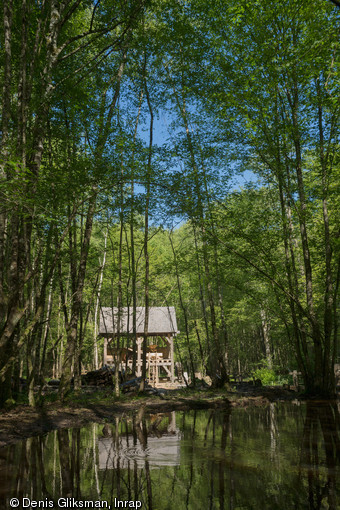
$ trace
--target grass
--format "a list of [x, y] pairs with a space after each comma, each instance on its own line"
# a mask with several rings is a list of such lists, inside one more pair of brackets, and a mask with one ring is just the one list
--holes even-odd
[[[154, 398], [158, 398], [157, 396], [135, 393], [123, 393], [117, 398], [114, 393], [114, 388], [102, 387], [93, 387], [93, 391], [80, 390], [76, 392], [72, 389], [62, 403], [59, 399], [58, 391], [50, 392], [42, 396], [41, 400], [36, 404], [40, 407], [50, 407], [54, 404], [58, 407], [78, 407], [101, 406], [110, 406], [117, 404], [142, 402], [147, 399]], [[162, 397], [163, 400], [173, 401], [177, 400], [186, 399], [196, 400], [197, 402], [228, 397], [229, 400], [236, 400], [237, 396], [233, 388], [226, 386], [225, 388], [217, 389], [207, 388], [203, 391], [197, 388], [182, 388], [175, 390], [171, 390]], [[28, 402], [27, 394], [20, 392], [13, 407], [23, 404], [27, 406]]]

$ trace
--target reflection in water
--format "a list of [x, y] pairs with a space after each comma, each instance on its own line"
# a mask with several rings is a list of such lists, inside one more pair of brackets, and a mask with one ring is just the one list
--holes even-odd
[[278, 509], [287, 508], [306, 509], [338, 509], [340, 504], [339, 435], [339, 410], [330, 404], [319, 406], [308, 403], [301, 406], [290, 404], [272, 404], [265, 408], [254, 408], [219, 411], [214, 410], [179, 413], [156, 414], [146, 417], [142, 411], [133, 419], [116, 418], [113, 423], [104, 425], [92, 424], [82, 429], [60, 430], [41, 437], [36, 437], [0, 451], [0, 507], [9, 509], [9, 499], [14, 497], [48, 501], [56, 508], [59, 497], [73, 498], [77, 501], [105, 501], [115, 509], [116, 498], [122, 501], [141, 501], [145, 509], [179, 510], [184, 509]]
[[[131, 461], [135, 461], [139, 469], [143, 468], [147, 460], [150, 467], [175, 466], [180, 464], [180, 431], [176, 426], [175, 412], [169, 413], [169, 421], [167, 425], [161, 429], [158, 428], [164, 415], [157, 415], [151, 418], [149, 426], [144, 434], [145, 422], [140, 425], [135, 424], [132, 433], [126, 433], [114, 438], [109, 426], [106, 425], [103, 430], [103, 436], [97, 439], [99, 459], [99, 469], [112, 469], [117, 467], [119, 461], [120, 469], [126, 469]], [[115, 430], [119, 430], [118, 426]]]
[[270, 428], [271, 450], [271, 460], [273, 461], [276, 459], [277, 447], [278, 434], [276, 418], [276, 412], [275, 403], [271, 402], [269, 405], [270, 424]]
[[[339, 466], [340, 454], [339, 419], [339, 413], [336, 404], [326, 403], [317, 405], [312, 402], [307, 402], [306, 415], [303, 432], [303, 440], [301, 454], [301, 462], [300, 479], [303, 480], [303, 470], [307, 470], [308, 488], [308, 500], [310, 509], [328, 508], [332, 510], [339, 508], [337, 504], [336, 484], [337, 466]], [[320, 459], [325, 456], [326, 475], [322, 474], [320, 468]], [[323, 443], [321, 445], [320, 437]]]

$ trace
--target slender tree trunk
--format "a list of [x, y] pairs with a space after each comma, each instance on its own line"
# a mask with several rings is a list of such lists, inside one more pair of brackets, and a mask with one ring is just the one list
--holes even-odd
[[265, 349], [266, 355], [267, 365], [270, 370], [273, 368], [272, 356], [271, 351], [270, 342], [269, 329], [269, 325], [267, 315], [265, 310], [261, 309], [260, 315], [261, 315], [262, 330]]
[[311, 390], [314, 392], [324, 392], [322, 379], [323, 369], [323, 353], [320, 328], [317, 320], [314, 307], [313, 284], [313, 280], [312, 269], [306, 218], [307, 203], [305, 193], [305, 188], [302, 169], [301, 142], [298, 121], [298, 113], [299, 103], [298, 88], [295, 82], [291, 93], [287, 90], [287, 94], [291, 109], [293, 132], [293, 138], [295, 149], [295, 169], [297, 181], [297, 187], [299, 199], [299, 216], [300, 236], [303, 256], [305, 283], [305, 290], [309, 320], [311, 327], [311, 333], [313, 341], [314, 351], [314, 376]]
[[[63, 400], [69, 390], [71, 381], [74, 364], [80, 361], [74, 357], [80, 354], [77, 343], [77, 328], [81, 310], [86, 272], [86, 268], [92, 230], [93, 221], [96, 205], [98, 193], [98, 189], [96, 185], [92, 185], [92, 194], [89, 200], [84, 236], [81, 248], [79, 267], [77, 272], [74, 260], [72, 254], [73, 248], [76, 244], [76, 238], [72, 241], [72, 232], [70, 235], [70, 252], [71, 275], [73, 292], [70, 322], [67, 325], [67, 343], [64, 356], [64, 365], [59, 390], [60, 396]], [[126, 51], [124, 51], [117, 72], [117, 76], [112, 78], [102, 95], [102, 107], [99, 115], [100, 129], [97, 139], [95, 154], [94, 156], [96, 164], [101, 163], [104, 150], [111, 128], [111, 123], [115, 107], [119, 96], [121, 83], [126, 61]], [[116, 82], [106, 118], [104, 120], [104, 114], [106, 105], [105, 100], [110, 86], [113, 82], [115, 77]], [[75, 235], [76, 229], [73, 230]]]
[[[85, 279], [88, 254], [92, 230], [93, 218], [95, 211], [98, 191], [93, 187], [93, 193], [89, 200], [89, 204], [84, 235], [78, 272], [76, 273], [76, 284], [72, 299], [71, 315], [69, 323], [66, 324], [67, 334], [67, 342], [64, 357], [63, 372], [60, 383], [59, 392], [61, 399], [64, 399], [69, 390], [72, 377], [76, 351], [77, 347], [77, 333], [78, 323], [82, 301]], [[71, 277], [75, 278], [72, 274]]]
[[103, 259], [101, 264], [100, 269], [99, 283], [97, 292], [94, 317], [94, 362], [95, 367], [96, 371], [99, 367], [98, 350], [98, 342], [97, 338], [98, 332], [98, 315], [100, 299], [102, 285], [103, 279], [104, 270], [106, 262], [107, 247], [108, 227], [104, 235], [104, 246]]
[[47, 303], [47, 309], [45, 319], [45, 324], [43, 336], [43, 340], [42, 345], [43, 345], [42, 354], [40, 365], [39, 374], [41, 388], [44, 383], [44, 378], [46, 358], [47, 346], [50, 328], [51, 317], [53, 302], [52, 296], [53, 286], [53, 278], [52, 278], [49, 291]]
[[216, 319], [215, 301], [214, 299], [209, 266], [209, 259], [205, 237], [204, 212], [201, 189], [201, 184], [198, 169], [196, 162], [195, 153], [192, 137], [189, 127], [188, 114], [187, 115], [184, 87], [182, 90], [182, 100], [180, 101], [179, 95], [174, 87], [174, 92], [180, 114], [182, 118], [185, 129], [195, 186], [197, 200], [196, 215], [200, 229], [202, 238], [202, 248], [204, 272], [205, 272], [211, 324], [213, 340], [212, 350], [210, 351], [211, 363], [212, 367], [211, 374], [214, 386], [222, 386], [228, 379], [226, 364], [225, 353], [222, 353]]
[[[144, 82], [147, 102], [150, 116], [149, 137], [149, 147], [147, 167], [146, 190], [145, 215], [144, 249], [145, 265], [145, 310], [144, 333], [142, 365], [142, 375], [140, 387], [140, 391], [144, 391], [146, 376], [146, 362], [148, 338], [149, 308], [149, 255], [148, 248], [149, 226], [150, 189], [151, 182], [153, 138], [153, 127], [154, 117], [147, 84], [146, 78], [144, 75]], [[144, 68], [144, 72], [146, 75], [146, 56], [145, 54]]]
[[332, 248], [330, 234], [328, 206], [327, 198], [328, 194], [327, 163], [327, 155], [325, 154], [324, 139], [323, 114], [320, 80], [318, 78], [316, 85], [318, 100], [318, 117], [319, 139], [319, 156], [322, 175], [322, 199], [323, 221], [324, 233], [325, 255], [325, 273], [324, 314], [324, 337], [323, 348], [324, 352], [322, 372], [323, 386], [326, 391], [335, 392], [334, 365], [332, 362], [332, 349], [333, 311], [333, 297], [332, 254]]
[[124, 221], [124, 198], [123, 175], [123, 161], [121, 166], [120, 201], [120, 228], [119, 239], [118, 262], [118, 300], [117, 335], [117, 351], [115, 367], [115, 394], [118, 398], [120, 393], [119, 382], [119, 366], [121, 361], [120, 350], [121, 325], [122, 309], [122, 253]]
[[192, 375], [191, 380], [195, 388], [195, 371], [193, 357], [190, 343], [189, 334], [189, 327], [188, 323], [187, 310], [184, 303], [182, 296], [181, 285], [179, 275], [177, 256], [175, 250], [173, 242], [171, 233], [169, 233], [169, 238], [173, 254], [175, 267], [176, 276], [179, 295], [180, 302], [184, 317], [186, 337], [188, 350]]
[[[11, 111], [11, 106], [12, 50], [11, 46], [12, 32], [12, 0], [4, 0], [3, 7], [4, 41], [4, 74], [2, 98], [2, 110], [1, 117], [2, 123], [1, 127], [2, 131], [2, 135], [0, 145], [0, 185], [4, 184], [6, 179], [6, 165], [8, 160], [9, 154], [8, 142], [9, 138], [9, 123]], [[3, 318], [6, 314], [6, 303], [4, 289], [5, 267], [5, 237], [7, 221], [7, 213], [5, 205], [5, 200], [3, 203], [0, 196], [0, 325], [1, 327]]]
[[207, 314], [206, 307], [206, 303], [204, 295], [204, 291], [202, 279], [202, 274], [199, 253], [196, 229], [193, 223], [193, 231], [195, 244], [195, 248], [197, 267], [198, 276], [199, 280], [200, 298], [201, 306], [204, 320], [206, 335], [208, 355], [208, 375], [211, 377], [215, 370], [214, 361], [211, 355], [211, 347], [210, 334]]
[[200, 145], [201, 164], [203, 175], [203, 180], [205, 193], [207, 204], [207, 221], [212, 234], [213, 234], [212, 241], [213, 246], [215, 278], [215, 285], [218, 295], [218, 300], [220, 311], [220, 315], [224, 344], [222, 348], [219, 338], [218, 341], [218, 345], [221, 367], [222, 365], [222, 371], [225, 372], [224, 377], [226, 381], [229, 379], [228, 372], [229, 368], [228, 349], [228, 337], [224, 310], [222, 286], [223, 279], [221, 274], [216, 237], [216, 225], [208, 187], [206, 170], [202, 153], [201, 147]]
[[137, 334], [136, 313], [137, 301], [136, 278], [135, 244], [134, 237], [134, 225], [135, 221], [134, 217], [135, 213], [134, 208], [134, 186], [135, 174], [134, 170], [135, 162], [134, 164], [135, 145], [139, 120], [143, 99], [143, 90], [141, 90], [138, 111], [136, 118], [133, 141], [133, 145], [131, 165], [131, 202], [130, 225], [131, 259], [131, 267], [132, 289], [132, 299], [133, 309], [132, 318], [133, 322], [132, 326], [133, 336], [133, 346], [132, 371], [135, 375], [136, 371], [137, 347]]
[[[309, 377], [309, 365], [310, 365], [308, 353], [306, 346], [306, 337], [303, 326], [303, 319], [299, 310], [295, 308], [299, 298], [299, 293], [294, 250], [292, 217], [290, 200], [286, 200], [284, 193], [283, 179], [281, 166], [279, 148], [277, 166], [279, 193], [281, 209], [281, 213], [285, 254], [285, 264], [289, 293], [290, 294], [289, 303], [294, 331], [295, 350], [298, 364], [300, 370], [304, 376], [304, 380], [307, 381]], [[286, 171], [287, 178], [289, 179], [289, 170], [287, 166]]]

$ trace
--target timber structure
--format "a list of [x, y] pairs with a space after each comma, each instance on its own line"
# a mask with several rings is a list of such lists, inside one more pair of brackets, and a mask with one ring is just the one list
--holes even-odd
[[[136, 374], [138, 378], [142, 373], [142, 361], [143, 343], [147, 342], [147, 352], [146, 359], [149, 382], [155, 386], [159, 383], [160, 377], [166, 377], [171, 383], [175, 383], [174, 358], [174, 337], [178, 334], [175, 307], [150, 307], [148, 317], [148, 331], [145, 336], [145, 307], [136, 307], [136, 344], [137, 348], [136, 367]], [[104, 339], [103, 365], [113, 366], [118, 362], [120, 369], [132, 369], [133, 361], [133, 351], [132, 347], [134, 334], [133, 329], [133, 309], [124, 307], [120, 309], [113, 307], [102, 307], [100, 313], [100, 322], [99, 333]]]

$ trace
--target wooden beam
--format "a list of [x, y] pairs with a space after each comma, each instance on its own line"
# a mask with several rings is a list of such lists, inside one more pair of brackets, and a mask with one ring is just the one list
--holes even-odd
[[103, 365], [106, 365], [107, 363], [107, 342], [108, 344], [107, 338], [104, 338], [104, 342], [103, 359]]
[[174, 337], [170, 336], [170, 350], [171, 368], [171, 373], [170, 380], [171, 378], [171, 383], [174, 383], [174, 351], [173, 338]]
[[156, 367], [155, 365], [156, 373], [156, 384], [160, 383], [159, 382], [159, 366], [157, 360], [157, 354], [156, 356]]
[[142, 358], [142, 351], [141, 347], [143, 340], [143, 338], [142, 337], [138, 337], [137, 340], [137, 377], [139, 377], [141, 376]]
[[171, 372], [167, 366], [166, 365], [162, 365], [162, 366], [166, 372], [169, 376], [171, 379]]

